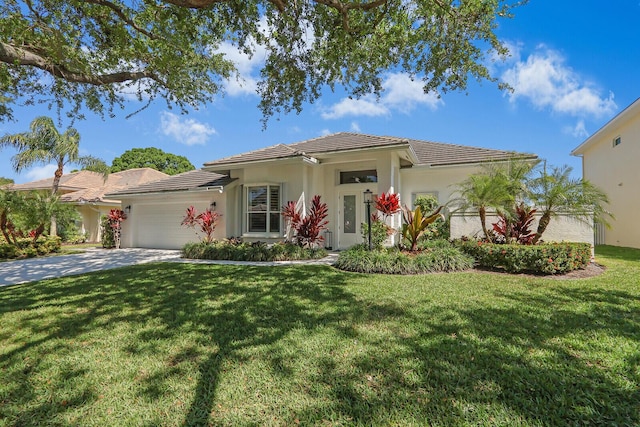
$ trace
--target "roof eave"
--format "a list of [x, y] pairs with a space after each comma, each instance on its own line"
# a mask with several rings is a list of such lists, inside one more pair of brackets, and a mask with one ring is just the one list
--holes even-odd
[[640, 97], [631, 104], [607, 122], [603, 126], [590, 136], [577, 147], [570, 152], [571, 155], [581, 157], [587, 149], [596, 142], [605, 131], [609, 128], [617, 125], [626, 120], [635, 113], [640, 112]]

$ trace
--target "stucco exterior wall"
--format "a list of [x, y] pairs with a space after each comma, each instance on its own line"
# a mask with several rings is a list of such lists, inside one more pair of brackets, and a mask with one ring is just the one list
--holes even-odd
[[[594, 245], [594, 235], [592, 226], [568, 216], [553, 217], [541, 239], [548, 242], [584, 242]], [[453, 214], [451, 217], [451, 238], [459, 238], [463, 236], [472, 237], [483, 237], [480, 221], [478, 215], [460, 214]], [[496, 215], [488, 215], [486, 224], [488, 229], [492, 228], [491, 224], [499, 221]], [[536, 218], [530, 229], [534, 231], [537, 227], [540, 215], [536, 215]]]
[[[611, 245], [640, 248], [640, 228], [638, 224], [637, 213], [640, 209], [640, 107], [638, 113], [625, 122], [605, 127], [585, 151], [583, 155], [583, 176], [606, 192], [610, 202], [608, 208], [616, 218], [610, 220], [611, 228], [604, 231], [605, 243]], [[621, 143], [614, 147], [613, 140], [620, 136]]]

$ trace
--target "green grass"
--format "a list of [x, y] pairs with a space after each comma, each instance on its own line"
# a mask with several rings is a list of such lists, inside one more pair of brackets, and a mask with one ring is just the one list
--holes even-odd
[[511, 426], [574, 425], [640, 425], [640, 250], [598, 247], [598, 261], [608, 266], [604, 274], [590, 279], [569, 280], [474, 272], [402, 277], [348, 273], [322, 266], [256, 267], [189, 264], [159, 264], [138, 266], [0, 289], [0, 425], [165, 426], [220, 425], [398, 425], [407, 426], [498, 425]]

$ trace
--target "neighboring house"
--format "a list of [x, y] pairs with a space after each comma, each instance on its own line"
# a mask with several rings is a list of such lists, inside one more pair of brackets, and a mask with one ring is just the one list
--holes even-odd
[[[129, 217], [123, 224], [122, 247], [178, 248], [187, 242], [197, 240], [194, 231], [180, 226], [188, 207], [193, 204], [199, 212], [211, 207], [223, 215], [215, 233], [216, 239], [240, 235], [246, 240], [274, 241], [283, 239], [285, 228], [280, 210], [287, 201], [298, 201], [306, 208], [314, 195], [319, 195], [328, 206], [332, 248], [344, 249], [362, 241], [360, 224], [366, 220], [363, 192], [368, 189], [377, 194], [392, 192], [399, 193], [403, 204], [411, 205], [418, 195], [432, 194], [443, 204], [450, 199], [454, 190], [452, 186], [478, 170], [481, 162], [505, 160], [515, 155], [536, 160], [536, 155], [449, 144], [351, 133], [339, 133], [288, 145], [281, 144], [205, 163], [203, 169], [184, 173], [151, 183], [111, 193], [106, 196], [121, 199], [123, 206], [131, 206]], [[391, 225], [400, 227], [400, 215], [395, 215]]]
[[640, 122], [640, 99], [637, 100], [616, 116], [571, 152], [572, 155], [582, 157], [583, 177], [602, 189], [608, 194], [610, 204], [607, 208], [616, 217], [610, 220], [611, 228], [597, 226], [596, 242], [612, 245], [640, 248], [640, 228], [638, 224], [638, 212], [640, 208]]
[[[108, 214], [111, 209], [121, 209], [121, 200], [105, 198], [105, 193], [121, 190], [131, 186], [136, 186], [168, 177], [168, 175], [150, 168], [138, 168], [110, 174], [105, 181], [104, 176], [99, 173], [88, 171], [81, 171], [63, 175], [60, 180], [58, 191], [61, 201], [75, 205], [81, 217], [80, 231], [86, 234], [88, 242], [95, 242], [100, 241], [101, 237], [100, 219], [102, 215]], [[51, 191], [53, 178], [49, 178], [22, 184], [13, 184], [9, 189], [19, 191]]]

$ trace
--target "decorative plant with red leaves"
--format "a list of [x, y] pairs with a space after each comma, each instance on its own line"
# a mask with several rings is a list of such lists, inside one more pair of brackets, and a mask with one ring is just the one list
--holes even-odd
[[107, 217], [109, 226], [112, 228], [114, 237], [115, 246], [116, 250], [120, 248], [121, 238], [121, 225], [123, 221], [127, 219], [127, 216], [123, 210], [117, 209], [111, 209]]
[[515, 207], [515, 218], [511, 219], [504, 214], [500, 214], [498, 222], [492, 224], [493, 226], [493, 230], [497, 235], [498, 242], [508, 242], [507, 233], [520, 244], [532, 244], [535, 233], [528, 228], [531, 226], [534, 220], [534, 214], [538, 211], [521, 203]]
[[284, 218], [286, 222], [286, 230], [285, 237], [287, 241], [291, 241], [292, 234], [296, 229], [297, 226], [300, 222], [301, 216], [296, 207], [296, 201], [289, 201], [286, 205], [282, 207], [281, 213]]
[[397, 193], [383, 193], [375, 199], [375, 208], [386, 218], [400, 211], [401, 210], [399, 194]]
[[203, 241], [210, 243], [215, 240], [213, 235], [219, 220], [222, 216], [221, 214], [208, 208], [202, 213], [198, 214], [194, 206], [190, 206], [186, 211], [185, 217], [181, 223], [181, 225], [193, 228], [199, 227], [200, 231], [204, 234]]
[[323, 241], [324, 237], [320, 235], [328, 223], [326, 219], [328, 215], [328, 209], [326, 203], [320, 202], [321, 196], [315, 195], [312, 199], [311, 205], [308, 213], [304, 218], [298, 213], [295, 202], [290, 201], [283, 207], [281, 212], [285, 219], [289, 221], [290, 226], [295, 232], [294, 240], [298, 245], [303, 246], [312, 247], [318, 244], [318, 242]]

